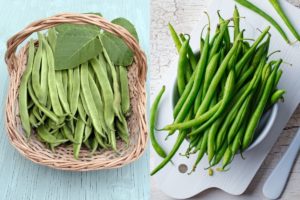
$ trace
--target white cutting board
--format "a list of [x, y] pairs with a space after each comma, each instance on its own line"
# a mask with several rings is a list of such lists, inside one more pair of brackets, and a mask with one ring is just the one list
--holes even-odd
[[[277, 53], [271, 57], [275, 59], [280, 58], [294, 66], [282, 64], [283, 74], [278, 87], [286, 90], [285, 99], [284, 103], [280, 103], [278, 114], [273, 126], [265, 140], [251, 151], [245, 152], [244, 156], [247, 160], [243, 160], [237, 155], [230, 166], [230, 171], [223, 173], [217, 172], [211, 177], [202, 169], [208, 166], [206, 157], [201, 161], [195, 173], [189, 175], [179, 172], [178, 166], [185, 163], [190, 171], [196, 156], [192, 156], [188, 159], [179, 155], [179, 152], [185, 152], [189, 142], [185, 141], [173, 159], [174, 165], [168, 164], [154, 176], [155, 180], [159, 189], [169, 196], [178, 199], [183, 199], [191, 197], [209, 188], [218, 188], [232, 195], [241, 195], [246, 189], [269, 152], [300, 101], [300, 45], [288, 46], [276, 30], [272, 27], [270, 33], [272, 34], [270, 52], [280, 49], [282, 53]], [[162, 76], [163, 82], [166, 86], [166, 92], [163, 97], [160, 105], [156, 127], [160, 128], [167, 124], [172, 123], [172, 91], [176, 76], [176, 61], [169, 67], [170, 71]], [[246, 29], [245, 36], [256, 37], [260, 34], [255, 28], [263, 29], [270, 24], [265, 20], [251, 11], [239, 5], [240, 16], [246, 17], [246, 19], [241, 19], [242, 27]], [[232, 16], [233, 10], [235, 4], [233, 0], [220, 1], [218, 0], [213, 0], [208, 9], [211, 19], [211, 24], [215, 26], [218, 21], [216, 13], [219, 9], [223, 17], [227, 18]], [[254, 0], [250, 1], [264, 10], [277, 20], [288, 34], [289, 38], [294, 38], [283, 24], [269, 3], [265, 0]], [[300, 16], [300, 10], [284, 1], [281, 1], [283, 8], [293, 23], [298, 25], [297, 29], [300, 31], [300, 26], [299, 22]], [[199, 37], [201, 29], [208, 22], [204, 16], [197, 25], [191, 35], [191, 45], [194, 50], [199, 49]], [[164, 139], [167, 133], [165, 132], [157, 132], [158, 141], [169, 153], [177, 137], [177, 132], [166, 141]], [[154, 167], [163, 160], [152, 151], [154, 155]]]

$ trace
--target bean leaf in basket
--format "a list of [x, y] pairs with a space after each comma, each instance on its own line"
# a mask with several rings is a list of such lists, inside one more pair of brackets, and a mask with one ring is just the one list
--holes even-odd
[[81, 25], [67, 24], [63, 24], [55, 28], [58, 33], [57, 38], [56, 45], [54, 53], [55, 65], [55, 69], [58, 70], [73, 68], [95, 57], [102, 51], [102, 47], [97, 37], [99, 33], [99, 28], [93, 25]]
[[[112, 34], [107, 32], [102, 32], [101, 37], [103, 42], [103, 46], [104, 46], [107, 52], [113, 63], [117, 65], [128, 66], [132, 64], [133, 60], [133, 53], [129, 48], [124, 42], [122, 39]], [[125, 28], [130, 33], [134, 36], [137, 41], [138, 41], [138, 36], [135, 28], [133, 24], [126, 19], [124, 18], [117, 18], [112, 21], [112, 23], [119, 25]]]

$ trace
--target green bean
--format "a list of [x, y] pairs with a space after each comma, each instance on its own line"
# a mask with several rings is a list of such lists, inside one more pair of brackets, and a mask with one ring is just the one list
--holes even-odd
[[209, 168], [218, 164], [221, 160], [228, 146], [227, 142], [224, 142], [222, 145], [222, 146], [218, 152], [217, 150], [216, 156], [215, 154], [214, 158], [210, 164]]
[[203, 87], [200, 87], [200, 88], [194, 101], [193, 112], [195, 116], [200, 105], [201, 104], [203, 91]]
[[[194, 151], [191, 153], [195, 153], [200, 150], [202, 144], [204, 133], [203, 135], [199, 135], [191, 137], [190, 138], [190, 145], [191, 147], [195, 147]], [[194, 143], [196, 144], [191, 144]]]
[[116, 121], [116, 125], [119, 135], [119, 136], [128, 146], [129, 142], [129, 132], [127, 126], [127, 125], [126, 123], [124, 128], [124, 124], [120, 121], [118, 120]]
[[40, 73], [42, 57], [43, 49], [42, 34], [38, 33], [39, 41], [39, 46], [36, 52], [36, 56], [35, 54], [32, 70], [32, 76], [31, 74], [33, 85], [33, 90], [39, 101], [40, 103], [41, 101], [42, 105], [45, 105], [46, 103], [44, 100], [45, 98], [43, 93], [42, 92], [40, 81]]
[[106, 124], [104, 117], [104, 106], [102, 100], [102, 98], [95, 82], [94, 81], [92, 76], [90, 72], [89, 75], [89, 83], [91, 90], [93, 98], [94, 101], [97, 109], [98, 114], [100, 118], [100, 121], [101, 125], [105, 132], [108, 132], [109, 130], [109, 129]]
[[282, 99], [284, 94], [285, 94], [285, 90], [276, 90], [272, 95], [270, 101], [270, 105], [274, 105], [279, 99]]
[[85, 126], [85, 124], [83, 120], [79, 119], [78, 120], [76, 124], [74, 136], [74, 141], [75, 139], [76, 143], [73, 143], [73, 150], [74, 158], [77, 159], [79, 158], [79, 154], [83, 139], [84, 132]]
[[28, 91], [30, 96], [34, 103], [39, 109], [40, 110], [47, 116], [58, 124], [59, 123], [59, 119], [56, 114], [49, 110], [41, 104], [40, 103], [34, 93], [32, 88], [31, 84], [28, 84]]
[[235, 6], [233, 15], [234, 31], [234, 40], [236, 39], [240, 31], [240, 17], [239, 12], [237, 8], [237, 6]]
[[[85, 140], [87, 141], [83, 141], [83, 144], [91, 151], [92, 148], [90, 144], [90, 140]], [[93, 137], [92, 142], [94, 142], [95, 138], [94, 139]], [[97, 150], [96, 148], [95, 152]], [[98, 145], [98, 143], [96, 144]], [[92, 143], [92, 145], [93, 145], [93, 144]], [[97, 146], [97, 147], [98, 147], [99, 146]], [[91, 154], [92, 154], [92, 153], [91, 152]]]
[[[227, 70], [234, 69], [234, 66], [235, 68], [237, 62], [239, 58], [239, 56], [243, 49], [242, 48], [242, 42], [241, 40], [235, 54], [232, 56], [229, 62], [227, 68], [229, 69]], [[240, 74], [236, 74], [237, 78], [239, 75]]]
[[48, 30], [48, 36], [47, 38], [49, 43], [51, 47], [53, 52], [55, 51], [56, 43], [57, 36], [56, 33], [55, 28], [52, 28]]
[[[73, 76], [69, 76], [69, 78], [72, 77], [71, 80], [71, 81], [73, 81], [68, 84], [72, 84], [72, 90], [70, 97], [71, 95], [71, 99], [69, 99], [70, 103], [69, 101], [70, 106], [70, 110], [73, 116], [74, 116], [78, 108], [79, 99], [80, 91], [80, 66], [79, 66], [75, 68], [74, 67]], [[71, 74], [70, 70], [69, 69], [69, 74]]]
[[201, 36], [200, 43], [200, 52], [202, 52], [204, 47], [204, 40]]
[[[185, 155], [187, 155], [195, 153], [200, 150], [201, 146], [201, 143], [203, 139], [203, 135], [199, 135], [195, 137], [190, 137], [189, 142], [189, 146], [186, 151]], [[194, 151], [193, 150], [192, 152], [193, 148], [195, 148]]]
[[[30, 124], [34, 127], [38, 127], [39, 125], [39, 124], [37, 120], [32, 112], [30, 112], [29, 115], [29, 120]], [[28, 138], [30, 136], [29, 134]], [[23, 124], [22, 125], [23, 127]]]
[[222, 171], [224, 171], [225, 167], [232, 161], [234, 155], [232, 153], [231, 149], [232, 145], [229, 145], [226, 150], [223, 157], [222, 167]]
[[78, 112], [80, 119], [84, 121], [86, 123], [87, 123], [85, 119], [85, 118], [87, 114], [87, 110], [88, 112], [87, 108], [85, 109], [83, 105], [84, 98], [81, 94], [80, 97], [78, 101]]
[[[230, 37], [228, 27], [228, 23], [225, 29], [224, 36], [224, 38], [223, 39], [225, 44], [224, 45], [227, 50], [229, 50], [231, 45], [230, 42]], [[219, 19], [219, 23], [221, 24], [225, 23], [225, 24], [227, 23], [222, 17], [220, 14], [220, 13], [219, 9], [217, 12]]]
[[274, 85], [276, 88], [278, 84], [283, 72], [280, 68], [276, 74], [276, 77]]
[[[27, 102], [27, 110], [28, 110], [34, 106], [34, 104], [32, 100], [30, 99], [28, 99]], [[23, 73], [22, 77], [25, 75]], [[21, 84], [20, 82], [20, 86], [21, 88]], [[22, 83], [22, 78], [21, 80]], [[24, 73], [25, 73], [25, 72], [24, 71]], [[26, 92], [27, 92], [27, 91], [26, 90]], [[20, 93], [20, 92], [19, 91], [19, 93]]]
[[246, 0], [234, 0], [237, 2], [247, 8], [251, 10], [267, 20], [268, 21], [274, 26], [281, 35], [286, 42], [289, 43], [291, 43], [290, 42], [286, 34], [279, 24], [269, 15], [265, 12], [250, 2]]
[[61, 132], [62, 130], [62, 133], [65, 137], [66, 138], [70, 141], [74, 143], [76, 143], [76, 142], [73, 136], [71, 129], [66, 126], [63, 126]]
[[70, 107], [70, 111], [73, 116], [72, 108], [72, 104], [71, 102], [72, 102], [73, 87], [74, 81], [73, 83], [74, 69], [69, 69], [67, 70], [68, 76], [68, 80], [67, 84], [68, 84], [67, 96]]
[[217, 111], [221, 105], [222, 103], [222, 101], [219, 101], [219, 102], [206, 112], [198, 117], [185, 122], [178, 123], [174, 123], [166, 126], [161, 130], [178, 130], [176, 129], [182, 130], [191, 128], [197, 126], [210, 119]]
[[[206, 129], [204, 132], [203, 138], [201, 144], [197, 158], [194, 164], [191, 172], [195, 171], [196, 168], [205, 153], [206, 151], [207, 153], [208, 143], [208, 139], [209, 129]], [[216, 103], [217, 99], [217, 95], [215, 95], [211, 102], [210, 107], [211, 109]]]
[[[93, 59], [90, 61], [96, 75], [98, 82], [100, 85], [102, 93], [106, 95], [103, 95], [104, 113], [105, 120], [108, 127], [112, 130], [113, 130], [114, 115], [113, 102], [114, 97], [113, 96], [113, 92], [108, 79], [107, 74], [104, 67], [105, 65], [106, 64], [102, 61], [104, 60], [102, 53], [98, 56], [103, 58], [101, 59]], [[100, 61], [100, 60], [101, 60], [101, 64]]]
[[43, 121], [41, 117], [37, 106], [34, 106], [32, 110], [33, 113], [35, 117], [39, 122], [39, 124], [42, 124], [42, 120]]
[[214, 122], [209, 130], [208, 135], [208, 139], [207, 144], [208, 142], [207, 149], [208, 159], [209, 163], [211, 162], [215, 154], [216, 147], [215, 142], [216, 136], [220, 126], [223, 121], [223, 118], [225, 117], [221, 117]]
[[87, 106], [89, 116], [90, 116], [92, 123], [96, 131], [100, 133], [100, 134], [104, 136], [104, 134], [102, 131], [102, 127], [100, 121], [100, 116], [97, 110], [97, 109], [91, 90], [89, 82], [89, 77], [88, 64], [87, 62], [83, 64], [82, 65], [80, 69], [81, 79], [81, 86], [82, 90], [83, 98], [87, 104], [86, 106]]
[[[197, 63], [197, 61], [194, 53], [193, 50], [192, 50], [190, 45], [188, 43], [187, 52], [189, 60], [190, 66], [187, 67], [187, 69], [191, 69], [192, 67], [192, 70], [195, 70]], [[183, 34], [181, 34], [179, 35], [183, 43], [187, 40]]]
[[40, 80], [41, 78], [41, 84], [40, 86], [41, 92], [43, 95], [42, 104], [46, 106], [48, 94], [48, 70], [47, 57], [45, 49], [44, 51], [43, 49], [42, 54], [41, 67], [40, 71], [41, 75]]
[[53, 53], [50, 46], [49, 45], [45, 40], [43, 40], [43, 44], [45, 48], [47, 56], [48, 66], [48, 83], [49, 95], [51, 100], [52, 106], [54, 113], [58, 116], [62, 116], [64, 115], [59, 99], [56, 84], [55, 72], [54, 63], [54, 58]]
[[239, 35], [239, 36], [235, 41], [233, 46], [228, 53], [222, 62], [215, 75], [209, 87], [206, 95], [204, 99], [197, 112], [196, 116], [200, 116], [202, 114], [206, 111], [218, 85], [218, 84], [222, 78], [225, 71], [227, 67], [227, 65], [230, 59], [234, 54], [238, 46], [240, 40], [241, 34], [242, 36], [243, 30]]
[[213, 56], [212, 60], [216, 59], [215, 60], [214, 62], [210, 62], [207, 67], [206, 70], [204, 80], [203, 90], [202, 97], [204, 100], [204, 96], [205, 96], [210, 83], [212, 81], [213, 77], [214, 76], [218, 66], [218, 63], [220, 59], [220, 52], [218, 53], [214, 56]]
[[237, 82], [235, 87], [238, 89], [240, 89], [248, 79], [248, 78], [252, 76], [255, 71], [255, 67], [253, 66], [249, 67], [243, 74], [242, 72], [242, 75]]
[[[210, 62], [209, 62], [206, 71], [205, 69], [205, 73], [203, 82], [203, 87], [200, 87], [200, 90], [199, 90], [195, 100], [194, 107], [194, 113], [196, 114], [198, 109], [199, 109], [201, 102], [202, 101], [203, 101], [205, 95], [208, 87], [208, 84], [211, 82], [207, 82], [208, 80], [204, 79], [206, 78], [212, 79], [214, 75], [211, 70], [212, 69], [216, 69], [218, 66], [219, 58], [219, 54], [215, 54], [217, 55], [214, 55]], [[209, 76], [211, 77], [208, 77]]]
[[180, 97], [175, 106], [173, 112], [173, 117], [176, 118], [187, 99], [193, 87], [195, 75], [195, 71], [192, 76], [188, 82], [188, 83], [185, 88], [183, 93]]
[[165, 86], [162, 87], [162, 88], [155, 99], [152, 105], [150, 112], [150, 137], [153, 148], [158, 155], [163, 158], [167, 157], [166, 156], [166, 154], [164, 150], [160, 145], [156, 139], [155, 134], [155, 124], [157, 112], [159, 104], [160, 101], [163, 94], [165, 90]]
[[178, 62], [177, 71], [177, 86], [180, 97], [183, 94], [184, 90], [184, 89], [186, 85], [185, 75], [184, 75], [186, 70], [185, 67], [186, 67], [188, 62], [187, 55], [189, 40], [188, 38], [182, 45], [181, 49], [180, 49]]
[[195, 171], [197, 166], [203, 157], [207, 149], [208, 132], [207, 130], [204, 134], [203, 138], [201, 142], [201, 146], [198, 153], [196, 160], [192, 168], [191, 172], [194, 172]]
[[[209, 36], [210, 28], [208, 28], [208, 32], [206, 36], [205, 42], [205, 46], [200, 59], [197, 65], [195, 72], [195, 77], [193, 85], [191, 91], [188, 95], [180, 111], [175, 119], [174, 123], [176, 123], [180, 122], [185, 119], [185, 118], [189, 111], [190, 107], [191, 107], [196, 96], [203, 78], [204, 72], [206, 66], [208, 53], [209, 43]], [[174, 133], [174, 131], [170, 131], [169, 134], [170, 135]]]
[[248, 147], [252, 140], [253, 139], [254, 131], [260, 119], [261, 115], [262, 115], [268, 99], [272, 91], [276, 76], [277, 69], [278, 69], [282, 61], [283, 60], [279, 60], [275, 65], [273, 71], [268, 79], [262, 96], [254, 112], [251, 117], [244, 136], [242, 148], [245, 149]]
[[[235, 70], [236, 68], [236, 73], [239, 74], [240, 74], [240, 72], [245, 65], [253, 55], [255, 53], [256, 49], [260, 42], [261, 42], [268, 32], [270, 28], [271, 27], [267, 27], [260, 35], [252, 45], [250, 48], [239, 61], [236, 65]], [[266, 44], [268, 44], [267, 42]], [[268, 45], [267, 46], [268, 48]]]
[[90, 136], [92, 132], [92, 127], [91, 118], [88, 118], [87, 121], [87, 123], [85, 127], [84, 133], [84, 137], [83, 142], [87, 141]]
[[68, 78], [69, 80], [68, 75], [68, 70], [60, 70], [62, 73], [62, 81], [64, 88], [64, 92], [65, 90], [67, 101], [68, 99]]
[[[188, 121], [184, 123], [180, 124], [177, 125], [181, 125], [179, 126], [184, 127], [188, 126], [192, 124], [196, 126], [201, 125], [199, 124], [204, 123], [199, 127], [190, 132], [189, 135], [190, 136], [196, 135], [207, 129], [207, 128], [217, 120], [220, 114], [221, 113], [225, 110], [226, 113], [225, 107], [227, 106], [228, 100], [224, 100], [227, 101], [227, 102], [225, 105], [223, 102], [225, 101], [220, 101], [211, 109], [207, 112], [202, 115], [198, 118], [193, 119], [195, 120]], [[201, 118], [201, 116], [206, 116], [206, 113], [210, 113], [211, 112], [213, 113], [212, 117], [211, 117], [206, 121], [205, 122], [201, 121], [201, 123], [199, 123]], [[216, 110], [213, 109], [217, 106], [218, 106]], [[227, 96], [226, 99], [228, 99]]]
[[242, 75], [238, 82], [236, 86], [238, 88], [240, 88], [247, 79], [255, 70], [259, 63], [262, 59], [266, 60], [266, 57], [265, 57], [267, 50], [268, 45], [268, 41], [259, 46], [257, 51], [255, 55], [254, 56], [253, 60], [252, 60], [250, 68], [245, 68], [246, 70]]
[[224, 36], [225, 33], [228, 27], [229, 21], [230, 20], [225, 20], [220, 26], [220, 31], [213, 44], [212, 48], [209, 53], [208, 61], [210, 61], [212, 58], [217, 52], [220, 48], [220, 46], [223, 40]]
[[91, 155], [93, 155], [97, 149], [98, 147], [98, 142], [96, 138], [93, 138], [92, 145]]
[[290, 20], [289, 20], [287, 16], [282, 9], [279, 2], [277, 1], [279, 0], [269, 0], [269, 1], [273, 7], [279, 15], [289, 29], [299, 42], [300, 40], [300, 35], [292, 24]]
[[235, 155], [241, 147], [243, 138], [246, 128], [247, 124], [249, 120], [249, 115], [248, 113], [240, 128], [238, 132], [236, 137], [235, 137], [233, 142], [232, 144], [231, 151], [232, 149], [232, 154]]
[[40, 136], [42, 140], [48, 143], [55, 143], [57, 142], [56, 137], [50, 134], [44, 126], [40, 126], [37, 128], [37, 132], [39, 136], [39, 138]]
[[216, 148], [217, 149], [219, 149], [224, 140], [226, 133], [227, 135], [227, 130], [234, 119], [241, 105], [249, 95], [253, 95], [253, 89], [254, 91], [257, 87], [261, 77], [262, 70], [264, 63], [264, 61], [262, 61], [249, 85], [246, 85], [246, 90], [242, 94], [240, 98], [237, 94], [237, 96], [238, 100], [237, 100], [236, 104], [234, 99], [233, 101], [233, 105], [235, 106], [231, 109], [229, 106], [230, 111], [227, 115], [227, 116], [221, 128], [217, 137]]
[[170, 152], [158, 166], [151, 172], [151, 176], [155, 174], [167, 164], [175, 154], [184, 140], [187, 134], [187, 132], [183, 132], [185, 131], [181, 132], [178, 136], [174, 145], [173, 146], [172, 150]]
[[102, 137], [101, 136], [98, 132], [95, 132], [95, 138], [100, 146], [105, 149], [109, 148], [108, 147], [104, 142]]
[[234, 139], [234, 138], [238, 132], [238, 130], [240, 127], [242, 123], [245, 119], [247, 112], [251, 103], [252, 96], [249, 96], [245, 101], [238, 112], [235, 119], [234, 120], [228, 132], [227, 138], [228, 140], [227, 142], [230, 144]]
[[[217, 24], [217, 26], [215, 32], [215, 33], [212, 37], [210, 43], [210, 50], [211, 50], [216, 42], [216, 37], [217, 39], [220, 33], [220, 24]], [[201, 33], [201, 38], [202, 36], [202, 31]]]
[[25, 132], [25, 135], [28, 139], [31, 133], [30, 120], [30, 119], [28, 111], [28, 98], [27, 87], [32, 70], [35, 52], [34, 44], [33, 40], [30, 40], [29, 45], [28, 53], [27, 64], [26, 68], [23, 74], [20, 82], [19, 93], [19, 113], [22, 126]]
[[65, 125], [64, 120], [64, 118], [61, 122], [60, 120], [59, 123], [57, 123], [49, 118], [46, 122], [45, 125], [47, 128], [52, 129], [58, 130], [58, 129], [63, 127]]
[[168, 24], [169, 30], [174, 43], [177, 50], [179, 52], [181, 48], [181, 44], [182, 46], [180, 39], [173, 26], [169, 23]]
[[130, 110], [130, 103], [129, 88], [128, 83], [127, 68], [123, 66], [119, 66], [119, 75], [120, 79], [121, 95], [121, 105], [123, 114], [128, 115], [128, 114]]
[[[115, 113], [119, 120], [124, 122], [124, 124], [126, 120], [122, 113], [121, 102], [121, 96], [118, 81], [116, 70], [114, 66], [109, 57], [108, 53], [107, 53], [105, 48], [102, 49], [105, 58], [108, 64], [111, 71], [113, 82], [113, 94], [114, 99], [113, 104], [113, 108], [115, 112]], [[100, 37], [100, 42], [102, 43], [101, 39]], [[100, 57], [99, 57], [100, 59], [102, 58]]]
[[232, 98], [232, 94], [234, 89], [234, 81], [235, 77], [234, 72], [235, 71], [231, 70], [226, 81], [224, 92], [224, 96], [223, 97], [222, 102], [216, 113], [207, 121], [205, 123], [195, 130], [194, 130], [188, 135], [192, 135], [200, 133], [213, 123], [226, 109], [229, 102]]
[[60, 70], [59, 70], [55, 71], [55, 73], [56, 85], [59, 99], [63, 108], [65, 112], [69, 114], [70, 113], [70, 109], [67, 97], [67, 94], [65, 90], [64, 89], [64, 85], [62, 79], [62, 71]]

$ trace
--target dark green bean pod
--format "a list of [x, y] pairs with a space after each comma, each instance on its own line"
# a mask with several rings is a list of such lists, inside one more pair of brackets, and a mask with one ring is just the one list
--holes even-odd
[[164, 150], [160, 145], [156, 139], [155, 134], [155, 125], [156, 117], [160, 100], [165, 90], [165, 86], [162, 87], [162, 88], [155, 99], [152, 105], [150, 112], [150, 137], [153, 148], [157, 154], [163, 158], [167, 157], [166, 156], [166, 154]]
[[183, 44], [181, 48], [180, 49], [178, 62], [177, 71], [177, 83], [178, 91], [180, 96], [183, 94], [184, 90], [185, 87], [187, 82], [185, 79], [185, 75], [186, 67], [188, 63], [187, 53], [188, 51], [189, 39], [187, 39]]
[[233, 15], [234, 31], [234, 40], [236, 39], [240, 31], [240, 17], [239, 12], [237, 8], [237, 6], [235, 6]]
[[25, 132], [25, 135], [27, 138], [31, 135], [30, 119], [28, 111], [28, 98], [27, 87], [31, 73], [34, 59], [35, 51], [34, 44], [33, 40], [30, 40], [29, 45], [28, 56], [27, 61], [27, 65], [25, 70], [22, 76], [19, 89], [19, 112], [22, 125], [23, 128]]
[[[204, 76], [204, 71], [206, 66], [208, 53], [209, 47], [209, 37], [210, 28], [208, 28], [208, 32], [206, 36], [205, 43], [204, 51], [202, 52], [201, 57], [197, 65], [195, 72], [195, 78], [191, 91], [188, 95], [188, 96], [181, 109], [180, 110], [179, 114], [177, 116], [174, 121], [174, 123], [177, 123], [183, 121], [187, 115], [192, 105], [194, 100], [201, 85], [200, 85]], [[170, 135], [174, 133], [174, 131], [170, 131], [169, 134]]]
[[291, 43], [290, 42], [286, 34], [279, 24], [269, 15], [265, 12], [250, 2], [246, 0], [234, 0], [237, 2], [247, 8], [251, 10], [264, 18], [268, 21], [276, 28], [283, 38], [287, 43]]
[[218, 85], [222, 78], [227, 67], [228, 63], [230, 59], [234, 54], [238, 47], [239, 41], [242, 34], [242, 31], [239, 35], [239, 36], [234, 43], [233, 47], [230, 50], [222, 62], [215, 75], [209, 87], [206, 95], [204, 99], [197, 112], [196, 116], [199, 116], [205, 112], [208, 108], [210, 102], [215, 92]]
[[276, 62], [275, 66], [271, 74], [268, 79], [262, 96], [251, 118], [247, 127], [245, 135], [243, 139], [243, 143], [242, 148], [245, 149], [247, 148], [252, 141], [255, 129], [263, 113], [265, 107], [267, 103], [269, 97], [272, 91], [276, 76], [277, 69], [278, 69], [282, 61], [283, 60], [278, 60], [280, 61]]
[[288, 18], [284, 11], [283, 11], [279, 2], [277, 1], [279, 0], [269, 0], [269, 1], [273, 7], [279, 15], [291, 32], [296, 38], [299, 42], [300, 40], [300, 35], [292, 24], [290, 20]]

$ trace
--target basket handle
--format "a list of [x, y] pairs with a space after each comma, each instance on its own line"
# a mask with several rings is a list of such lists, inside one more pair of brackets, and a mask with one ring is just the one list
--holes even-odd
[[146, 61], [146, 57], [144, 53], [135, 39], [126, 29], [118, 25], [113, 24], [102, 17], [92, 14], [83, 14], [65, 13], [60, 14], [37, 21], [30, 24], [24, 29], [13, 36], [7, 41], [7, 50], [5, 54], [5, 62], [7, 62], [9, 74], [16, 69], [14, 63], [16, 60], [16, 51], [18, 46], [28, 37], [32, 34], [32, 33], [51, 28], [59, 24], [65, 23], [82, 24], [92, 24], [97, 26], [104, 30], [113, 34], [123, 39], [129, 48], [133, 51], [135, 55], [134, 59], [138, 67], [138, 73], [139, 79], [141, 84], [144, 85], [146, 79], [147, 65]]

